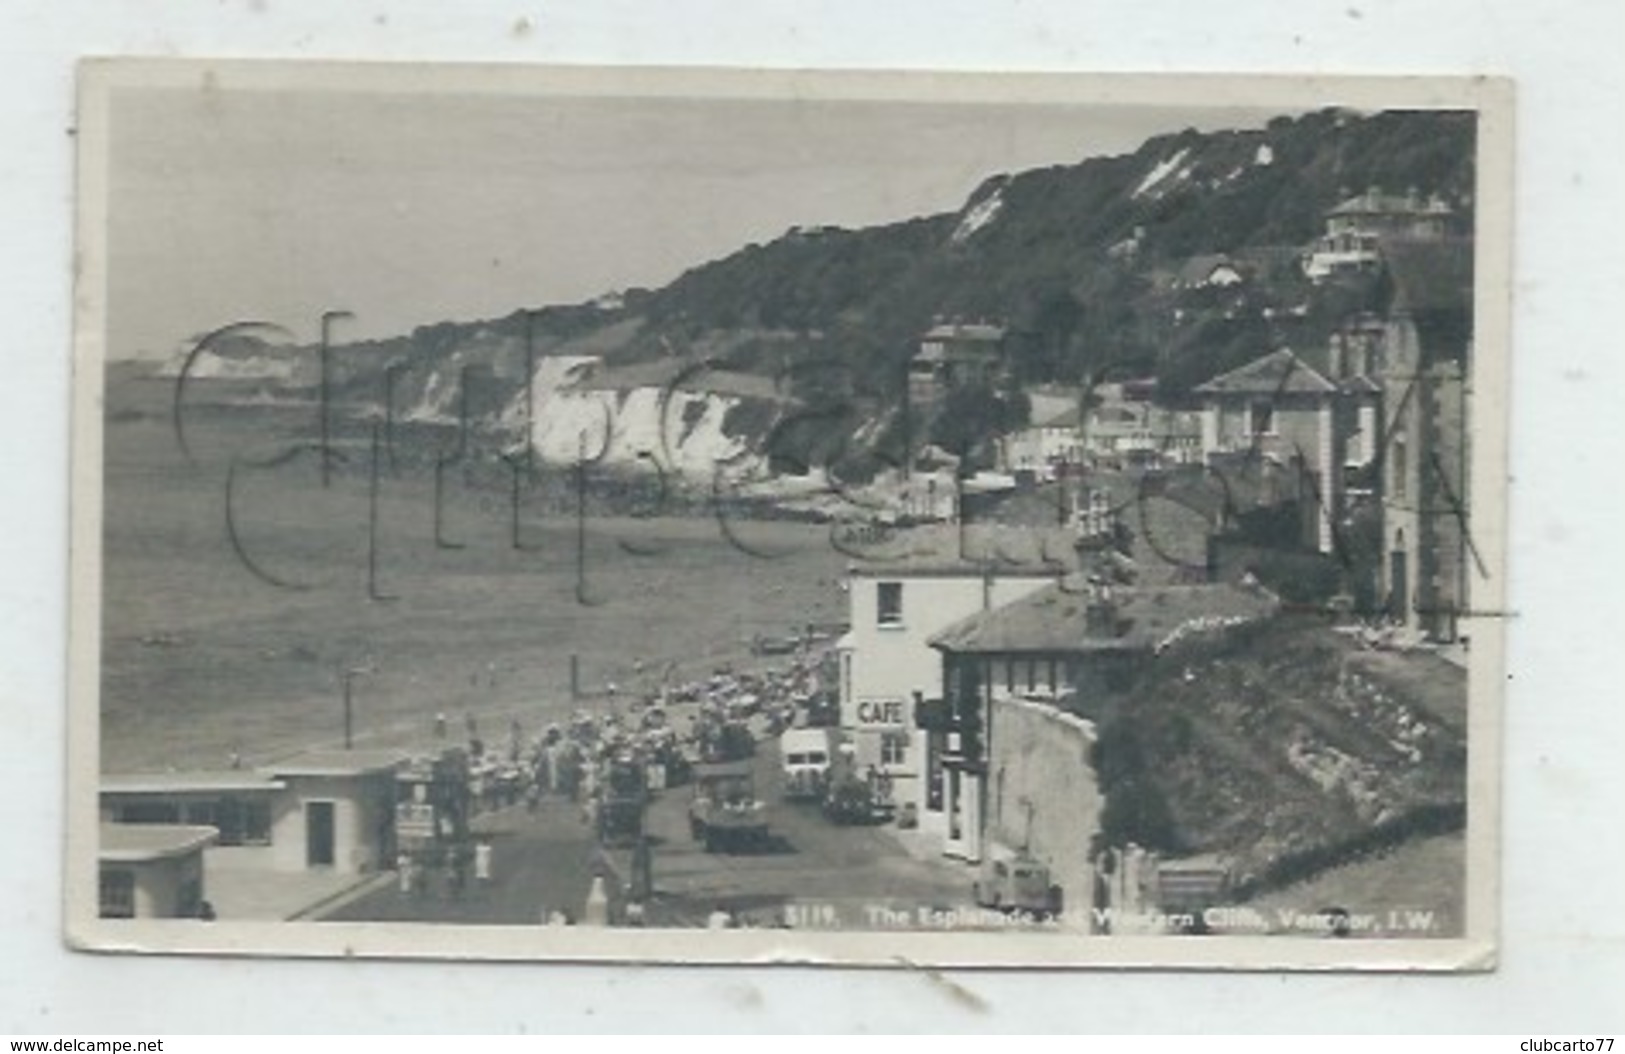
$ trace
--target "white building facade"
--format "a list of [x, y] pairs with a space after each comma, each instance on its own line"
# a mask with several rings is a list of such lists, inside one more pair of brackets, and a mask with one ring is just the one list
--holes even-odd
[[[965, 617], [998, 607], [1042, 589], [1077, 565], [1070, 531], [969, 527], [962, 543], [956, 530], [935, 528], [896, 533], [896, 539], [907, 539], [894, 559], [878, 558], [852, 564], [848, 577], [850, 631], [840, 642], [840, 707], [842, 731], [853, 746], [857, 771], [882, 773], [891, 780], [894, 801], [901, 807], [913, 803], [922, 831], [948, 834], [946, 779], [941, 762], [948, 745], [917, 726], [917, 706], [943, 698], [942, 657], [928, 642], [938, 633]], [[964, 856], [967, 845], [948, 839], [946, 855]]]

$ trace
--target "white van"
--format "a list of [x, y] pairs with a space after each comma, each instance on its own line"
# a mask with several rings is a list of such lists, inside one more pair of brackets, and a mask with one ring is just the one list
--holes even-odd
[[780, 737], [781, 762], [783, 771], [783, 794], [786, 799], [821, 800], [828, 783], [833, 749], [833, 730], [826, 728], [794, 728], [786, 731]]

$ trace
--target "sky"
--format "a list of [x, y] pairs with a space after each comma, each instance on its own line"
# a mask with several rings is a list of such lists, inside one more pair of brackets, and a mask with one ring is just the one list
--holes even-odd
[[334, 332], [339, 340], [394, 335], [434, 322], [504, 316], [520, 308], [579, 302], [611, 290], [664, 284], [694, 266], [801, 225], [862, 226], [957, 209], [987, 175], [1134, 151], [1150, 135], [1181, 130], [1261, 126], [1272, 112], [1218, 109], [830, 100], [564, 97], [243, 89], [120, 88], [111, 102], [108, 183], [108, 356], [166, 356], [195, 334], [244, 318], [278, 322], [302, 340], [314, 339], [323, 310], [352, 311]]

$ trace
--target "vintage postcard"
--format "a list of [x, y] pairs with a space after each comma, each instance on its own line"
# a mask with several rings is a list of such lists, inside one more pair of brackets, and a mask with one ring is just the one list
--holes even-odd
[[105, 60], [81, 69], [67, 934], [91, 950], [673, 962], [1489, 969], [1496, 949], [1512, 136], [1510, 84], [1480, 79], [909, 74]]

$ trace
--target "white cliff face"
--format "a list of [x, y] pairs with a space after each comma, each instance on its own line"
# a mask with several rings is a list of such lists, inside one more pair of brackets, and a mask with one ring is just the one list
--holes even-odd
[[981, 201], [965, 210], [960, 221], [949, 240], [954, 244], [962, 244], [994, 221], [1003, 207], [1002, 185]]
[[1154, 166], [1145, 176], [1130, 196], [1137, 199], [1150, 195], [1158, 197], [1173, 187], [1169, 186], [1170, 179], [1175, 183], [1185, 178], [1189, 171], [1180, 168], [1190, 152], [1189, 147], [1180, 149], [1173, 155]]
[[[582, 387], [579, 382], [599, 360], [585, 356], [548, 358], [539, 363], [532, 386], [531, 442], [542, 461], [564, 465], [584, 458], [596, 464], [648, 469], [647, 459], [652, 456], [664, 471], [697, 481], [711, 481], [719, 471], [729, 480], [766, 476], [766, 458], [749, 446], [751, 437], [730, 435], [723, 429], [729, 413], [744, 400], [738, 396], [649, 386], [624, 389]], [[507, 423], [523, 425], [516, 417], [523, 408], [523, 396], [505, 417]]]
[[[225, 356], [206, 351], [193, 360], [187, 375], [193, 380], [263, 381], [273, 383], [290, 384], [299, 379], [299, 363], [296, 353], [282, 349], [268, 349], [263, 354]], [[163, 364], [154, 371], [154, 376], [165, 379], [178, 377], [193, 349], [190, 344], [175, 350]]]

